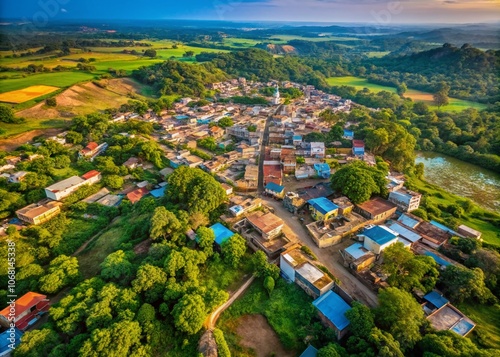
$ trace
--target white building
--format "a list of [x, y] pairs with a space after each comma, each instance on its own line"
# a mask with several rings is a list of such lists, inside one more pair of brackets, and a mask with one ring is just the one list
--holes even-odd
[[404, 212], [410, 212], [419, 208], [420, 201], [422, 196], [421, 194], [407, 189], [403, 187], [404, 188], [394, 191], [390, 192], [388, 200], [398, 206], [398, 208]]
[[376, 254], [380, 254], [383, 250], [393, 244], [398, 243], [398, 233], [392, 230], [385, 226], [374, 226], [367, 228], [360, 234], [357, 236], [364, 239], [364, 248]]
[[73, 176], [67, 179], [58, 182], [46, 188], [45, 187], [45, 191], [46, 197], [54, 200], [58, 201], [68, 196], [84, 185], [91, 185], [95, 183], [100, 181], [102, 175], [97, 171], [93, 170], [88, 172], [81, 177], [77, 176]]

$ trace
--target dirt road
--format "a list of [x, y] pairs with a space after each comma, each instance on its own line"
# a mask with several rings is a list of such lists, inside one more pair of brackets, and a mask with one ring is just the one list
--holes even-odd
[[302, 224], [299, 219], [284, 208], [282, 203], [273, 199], [262, 197], [265, 204], [274, 209], [274, 213], [284, 220], [284, 221], [294, 233], [297, 240], [310, 248], [318, 258], [319, 262], [330, 270], [340, 281], [340, 286], [350, 294], [354, 298], [366, 304], [371, 307], [377, 306], [378, 300], [376, 294], [364, 285], [345, 268], [340, 262], [340, 254], [335, 246], [324, 248], [318, 248], [309, 235], [306, 229]]

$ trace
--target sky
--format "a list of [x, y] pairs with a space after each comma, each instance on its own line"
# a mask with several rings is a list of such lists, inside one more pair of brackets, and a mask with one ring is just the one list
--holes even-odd
[[0, 0], [0, 18], [19, 18], [30, 21], [41, 22], [47, 19], [190, 19], [233, 21], [295, 21], [318, 22], [351, 22], [374, 23], [382, 25], [412, 23], [463, 23], [496, 22], [500, 21], [500, 0], [324, 0], [155, 0]]

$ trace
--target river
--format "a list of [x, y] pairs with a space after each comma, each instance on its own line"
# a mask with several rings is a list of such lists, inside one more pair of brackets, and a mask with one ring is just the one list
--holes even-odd
[[425, 166], [424, 176], [427, 181], [440, 187], [451, 193], [468, 198], [477, 204], [489, 210], [496, 212], [500, 212], [500, 174], [491, 171], [446, 155], [430, 152], [417, 152], [416, 163], [423, 163]]

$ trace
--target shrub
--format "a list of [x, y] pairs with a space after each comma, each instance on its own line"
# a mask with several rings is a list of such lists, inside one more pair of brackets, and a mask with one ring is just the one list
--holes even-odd
[[218, 356], [223, 357], [231, 357], [231, 354], [223, 333], [221, 330], [216, 328], [213, 332], [214, 337], [217, 345], [218, 351]]

